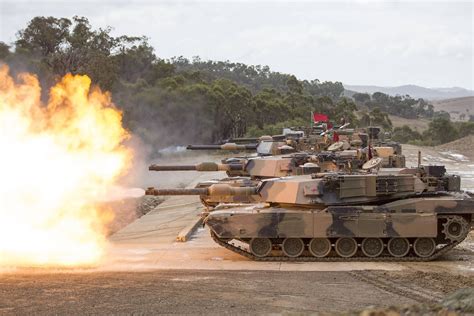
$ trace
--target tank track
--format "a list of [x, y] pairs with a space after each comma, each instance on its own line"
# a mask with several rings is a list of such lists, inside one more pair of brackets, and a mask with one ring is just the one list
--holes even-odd
[[[233, 252], [255, 261], [274, 262], [352, 262], [420, 262], [425, 262], [434, 260], [445, 254], [463, 241], [469, 233], [469, 229], [463, 237], [456, 241], [451, 242], [438, 249], [429, 257], [420, 257], [410, 254], [404, 257], [395, 257], [385, 254], [383, 254], [377, 257], [355, 256], [347, 258], [343, 257], [333, 256], [324, 257], [320, 258], [312, 256], [302, 255], [298, 257], [276, 256], [259, 257], [240, 247], [229, 243], [230, 241], [218, 238], [215, 233], [211, 231], [211, 236], [216, 243], [225, 248]], [[439, 216], [439, 218], [447, 218], [443, 216]]]

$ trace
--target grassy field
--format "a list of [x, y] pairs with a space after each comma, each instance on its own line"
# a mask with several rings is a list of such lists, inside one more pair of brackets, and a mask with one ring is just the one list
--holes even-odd
[[460, 120], [460, 115], [463, 114], [465, 115], [465, 119], [468, 119], [470, 115], [474, 115], [474, 97], [463, 97], [461, 98], [447, 99], [443, 100], [433, 101], [432, 103], [436, 111], [440, 111], [442, 110], [450, 113], [452, 120]]
[[408, 119], [392, 115], [389, 115], [389, 117], [392, 122], [394, 128], [397, 127], [402, 127], [403, 125], [407, 125], [411, 127], [412, 129], [416, 129], [419, 133], [427, 129], [430, 121], [426, 119]]

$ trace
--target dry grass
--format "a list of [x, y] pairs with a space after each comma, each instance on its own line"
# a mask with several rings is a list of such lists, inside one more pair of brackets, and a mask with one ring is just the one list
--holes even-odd
[[447, 150], [456, 151], [461, 153], [471, 158], [474, 158], [474, 135], [469, 135], [467, 136], [448, 143], [437, 146], [435, 148], [439, 150]]
[[459, 120], [460, 115], [463, 114], [465, 115], [465, 119], [468, 119], [470, 115], [474, 115], [474, 97], [463, 97], [461, 98], [447, 99], [443, 100], [433, 101], [433, 105], [436, 111], [440, 111], [442, 110], [448, 112], [453, 120]]
[[402, 127], [403, 125], [407, 125], [411, 128], [417, 130], [418, 132], [422, 132], [427, 129], [428, 129], [428, 125], [430, 121], [426, 119], [408, 119], [392, 115], [389, 115], [389, 117], [392, 122], [394, 128], [397, 127]]

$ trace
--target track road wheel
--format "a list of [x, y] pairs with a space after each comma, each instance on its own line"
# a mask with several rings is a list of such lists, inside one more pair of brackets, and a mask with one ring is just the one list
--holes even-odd
[[292, 257], [292, 258], [300, 256], [303, 253], [304, 249], [304, 243], [302, 239], [298, 238], [287, 238], [283, 241], [282, 246], [282, 250], [284, 254], [288, 257]]
[[354, 238], [344, 237], [337, 239], [335, 246], [336, 253], [341, 257], [347, 258], [351, 257], [355, 255], [357, 251], [357, 243]]
[[431, 256], [434, 252], [436, 249], [436, 244], [434, 239], [432, 238], [417, 238], [414, 243], [413, 246], [414, 251], [417, 256], [425, 258]]
[[314, 238], [310, 241], [309, 246], [309, 250], [311, 254], [315, 257], [321, 258], [326, 256], [330, 253], [331, 249], [331, 242], [326, 238]]
[[365, 238], [362, 242], [361, 247], [362, 251], [366, 257], [377, 257], [381, 255], [383, 251], [384, 247], [383, 241], [379, 238]]
[[397, 257], [397, 258], [406, 256], [408, 253], [410, 249], [410, 245], [408, 239], [404, 238], [391, 238], [387, 244], [387, 248], [389, 252], [393, 257]]
[[265, 257], [269, 255], [271, 253], [272, 249], [272, 244], [269, 238], [254, 238], [250, 240], [249, 244], [249, 248], [252, 254], [253, 254], [258, 257]]

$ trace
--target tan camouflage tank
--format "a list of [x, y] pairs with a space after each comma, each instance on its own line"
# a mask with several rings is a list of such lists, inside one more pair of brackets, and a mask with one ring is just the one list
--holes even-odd
[[[188, 145], [187, 150], [212, 150], [237, 151], [255, 151], [258, 156], [264, 156], [279, 155], [297, 152], [317, 153], [325, 151], [357, 150], [368, 149], [375, 150], [375, 148], [384, 149], [384, 155], [402, 158], [402, 149], [400, 144], [392, 141], [380, 127], [370, 127], [358, 129], [345, 128], [345, 125], [338, 128], [327, 130], [316, 130], [308, 131], [288, 129], [283, 129], [283, 134], [270, 136], [266, 135], [256, 138], [232, 138], [218, 144], [206, 145]], [[337, 134], [338, 141], [333, 137]]]
[[173, 190], [158, 190], [150, 187], [145, 193], [151, 195], [167, 195], [252, 196], [258, 197], [259, 203], [245, 204], [220, 204], [211, 212], [205, 212], [203, 216], [214, 240], [220, 245], [243, 256], [256, 260], [275, 261], [326, 261], [371, 260], [422, 261], [432, 260], [444, 254], [465, 239], [471, 228], [474, 212], [474, 202], [472, 194], [460, 191], [460, 177], [446, 174], [444, 166], [421, 166], [416, 168], [380, 169], [377, 173], [357, 174], [327, 174], [295, 176], [263, 180], [255, 186], [235, 187], [225, 184], [217, 184], [204, 188]]
[[305, 148], [298, 147], [296, 141], [290, 139], [286, 140], [273, 140], [270, 135], [268, 139], [263, 139], [258, 142], [259, 143], [249, 144], [227, 143], [215, 145], [188, 145], [186, 148], [189, 150], [215, 150], [232, 151], [236, 152], [241, 151], [253, 151], [259, 156], [268, 156], [286, 154], [298, 151]]
[[263, 156], [287, 154], [293, 152], [319, 152], [326, 149], [332, 144], [332, 140], [328, 135], [312, 134], [307, 135], [304, 131], [298, 130], [294, 130], [290, 128], [284, 128], [282, 134], [270, 136], [271, 135], [266, 135], [256, 138], [233, 138], [222, 141], [218, 144], [206, 145], [188, 145], [187, 150], [215, 150], [238, 151], [256, 151], [257, 155]]
[[[367, 162], [366, 154], [359, 150], [343, 150], [317, 153], [313, 154], [303, 153], [295, 153], [287, 155], [256, 157], [229, 158], [224, 160], [220, 163], [206, 162], [194, 165], [171, 165], [155, 164], [150, 166], [148, 170], [157, 171], [198, 171], [202, 172], [225, 171], [230, 178], [206, 181], [198, 184], [196, 188], [206, 188], [213, 184], [224, 183], [236, 187], [244, 187], [256, 185], [257, 180], [296, 175], [306, 175], [324, 172], [338, 172], [353, 173], [362, 169], [367, 170], [382, 167], [405, 167], [405, 157], [401, 155], [394, 155], [392, 147], [374, 147], [374, 153], [378, 156]], [[219, 203], [246, 202], [250, 203], [259, 201], [253, 196], [217, 196], [201, 195], [201, 201], [207, 207], [216, 207]]]

